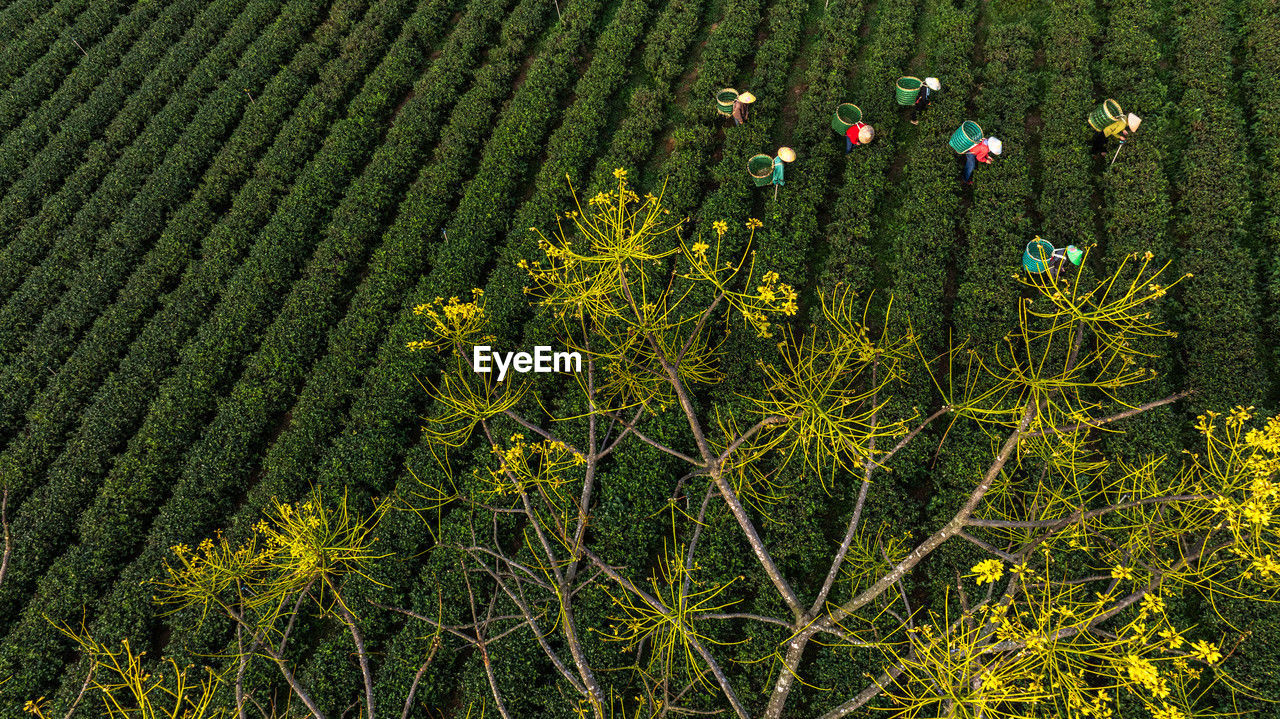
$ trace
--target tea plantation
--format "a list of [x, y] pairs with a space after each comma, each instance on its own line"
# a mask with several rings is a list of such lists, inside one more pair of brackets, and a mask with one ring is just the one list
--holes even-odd
[[[801, 290], [800, 326], [811, 318], [818, 291], [844, 284], [894, 297], [931, 353], [958, 337], [993, 343], [1018, 319], [1022, 249], [1034, 236], [1090, 249], [1087, 265], [1104, 275], [1124, 254], [1148, 252], [1190, 277], [1160, 307], [1175, 336], [1148, 343], [1163, 377], [1132, 401], [1193, 389], [1189, 399], [1143, 416], [1099, 445], [1131, 454], [1195, 449], [1195, 415], [1244, 404], [1270, 415], [1280, 384], [1280, 4], [1266, 0], [0, 0], [0, 477], [10, 549], [0, 583], [0, 718], [24, 717], [24, 703], [45, 696], [48, 716], [64, 716], [86, 686], [87, 661], [55, 624], [84, 629], [109, 647], [127, 638], [158, 675], [165, 656], [235, 675], [236, 634], [225, 617], [158, 607], [152, 597], [176, 546], [215, 536], [245, 537], [274, 502], [299, 502], [316, 486], [365, 512], [375, 498], [411, 496], [418, 476], [444, 476], [419, 427], [443, 358], [405, 348], [423, 332], [414, 305], [482, 289], [499, 345], [545, 344], [546, 327], [529, 308], [520, 261], [536, 259], [538, 234], [574, 205], [566, 174], [583, 200], [612, 185], [618, 167], [640, 193], [660, 193], [690, 241], [725, 220], [729, 247], [744, 248], [748, 218], [759, 218], [755, 260]], [[455, 560], [429, 550], [457, 518], [390, 512], [379, 527], [380, 559], [371, 577], [349, 577], [345, 593], [364, 623], [382, 715], [396, 715], [414, 687], [413, 717], [463, 716], [491, 700], [486, 659], [462, 641], [432, 646], [431, 629], [365, 600], [437, 616], [441, 585], [465, 602]], [[1175, 610], [1233, 651], [1224, 667], [1253, 690], [1235, 708], [1280, 717], [1280, 616], [1270, 606], [1184, 596]], [[959, 433], [938, 456], [924, 450], [898, 458], [890, 497], [871, 508], [893, 534], [926, 532], [948, 517], [990, 451], [985, 436]], [[619, 456], [599, 497], [598, 539], [642, 567], [663, 553], [665, 504], [683, 471], [639, 451]], [[328, 717], [364, 716], [361, 673], [343, 625], [301, 612], [287, 653]], [[531, 635], [490, 651], [513, 717], [573, 717], [575, 705]], [[838, 544], [823, 506], [851, 498], [800, 479], [769, 530], [785, 561], [803, 575], [807, 556]], [[811, 668], [785, 716], [819, 716], [880, 668], [854, 653]], [[1117, 156], [1090, 155], [1087, 113], [1109, 96], [1143, 119]], [[948, 136], [967, 118], [1003, 141], [1005, 150], [964, 186]], [[246, 678], [270, 716], [306, 716], [271, 662], [258, 660]], [[758, 639], [730, 652], [754, 712], [776, 668]], [[940, 77], [943, 89], [914, 126], [894, 99], [902, 75]], [[787, 145], [798, 153], [777, 193], [751, 183], [746, 160]], [[849, 153], [830, 123], [836, 105], [856, 103], [877, 137]], [[728, 86], [758, 97], [741, 127], [717, 111], [714, 95]], [[753, 560], [744, 547], [725, 541], [705, 563], [729, 577]], [[467, 475], [490, 454], [479, 436], [449, 458], [455, 475]], [[724, 372], [730, 382], [759, 382], [745, 337]], [[943, 596], [954, 576], [912, 578], [915, 597]], [[930, 412], [939, 399], [924, 381], [899, 400]], [[73, 716], [105, 716], [103, 701], [86, 691]], [[1202, 706], [1232, 711], [1227, 692], [1215, 686]], [[603, 621], [610, 608], [591, 605], [584, 623]], [[215, 701], [236, 716], [228, 684]]]

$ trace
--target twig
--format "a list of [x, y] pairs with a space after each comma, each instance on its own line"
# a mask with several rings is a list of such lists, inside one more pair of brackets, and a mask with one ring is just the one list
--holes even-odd
[[8, 487], [3, 490], [3, 497], [0, 501], [0, 525], [3, 529], [3, 553], [0, 557], [0, 585], [3, 585], [3, 583], [11, 555], [12, 546], [11, 541], [10, 529], [7, 517], [7, 501], [9, 493]]
[[88, 673], [75, 699], [72, 703], [65, 715], [64, 719], [71, 719], [90, 684], [97, 667], [97, 664], [91, 665]]
[[434, 657], [441, 644], [438, 637], [433, 640], [427, 656], [425, 660], [415, 675], [413, 680], [405, 702], [402, 714], [401, 719], [408, 719], [410, 713], [412, 709], [412, 703], [422, 676]]
[[372, 719], [376, 716], [374, 708], [374, 700], [371, 671], [369, 666], [368, 657], [363, 638], [358, 629], [355, 618], [341, 598], [337, 589], [326, 575], [324, 581], [334, 593], [336, 599], [335, 603], [343, 620], [348, 626], [357, 650], [357, 658], [363, 676], [366, 698], [367, 718]]

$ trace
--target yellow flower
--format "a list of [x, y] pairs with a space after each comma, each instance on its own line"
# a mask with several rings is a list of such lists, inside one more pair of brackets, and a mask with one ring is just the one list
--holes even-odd
[[1179, 648], [1184, 642], [1184, 641], [1180, 634], [1174, 629], [1171, 627], [1159, 632], [1159, 636], [1167, 641], [1170, 648], [1175, 649]]
[[1153, 719], [1186, 719], [1186, 715], [1176, 708], [1168, 704], [1163, 704], [1160, 708], [1151, 710]]
[[1150, 613], [1160, 614], [1164, 612], [1165, 608], [1163, 600], [1157, 595], [1148, 593], [1143, 599], [1141, 605], [1141, 610], [1143, 614]]
[[1264, 578], [1269, 578], [1274, 574], [1280, 573], [1280, 565], [1275, 562], [1269, 553], [1261, 558], [1256, 560], [1252, 563], [1252, 567]]
[[718, 220], [713, 223], [713, 228], [716, 232], [719, 237], [722, 237], [728, 230], [728, 226], [726, 222], [722, 220]]
[[1215, 645], [1204, 640], [1199, 640], [1192, 645], [1191, 652], [1192, 656], [1205, 662], [1211, 664], [1216, 664], [1222, 660], [1222, 656], [1218, 649]]
[[1261, 502], [1254, 500], [1245, 504], [1242, 513], [1244, 517], [1252, 523], [1264, 526], [1269, 526], [1271, 519], [1271, 510], [1263, 506]]
[[617, 179], [621, 180], [625, 180], [627, 176], [627, 171], [622, 168], [616, 168], [613, 172], [613, 176]]
[[1118, 579], [1125, 579], [1132, 580], [1134, 576], [1131, 568], [1123, 565], [1117, 565], [1111, 569], [1111, 577]]
[[989, 559], [978, 563], [971, 568], [971, 574], [978, 576], [976, 581], [978, 584], [993, 583], [998, 580], [1004, 575], [1004, 570], [1002, 562], [996, 559]]
[[1159, 698], [1167, 696], [1169, 691], [1166, 682], [1159, 676], [1159, 672], [1151, 662], [1135, 655], [1128, 655], [1125, 659], [1127, 671], [1131, 680], [1142, 685]]
[[755, 218], [749, 218], [746, 224], [746, 229], [753, 230], [762, 227], [763, 223], [759, 220]]

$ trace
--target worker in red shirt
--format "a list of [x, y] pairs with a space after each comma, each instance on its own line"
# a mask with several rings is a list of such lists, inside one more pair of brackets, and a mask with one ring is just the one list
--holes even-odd
[[846, 131], [846, 154], [850, 153], [855, 145], [862, 145], [869, 144], [874, 138], [874, 128], [870, 125], [864, 122], [859, 121], [849, 127]]
[[992, 137], [981, 140], [972, 148], [962, 155], [963, 167], [963, 181], [965, 185], [971, 185], [974, 171], [978, 162], [991, 163], [991, 155], [999, 155], [1002, 151], [1001, 141], [996, 138]]

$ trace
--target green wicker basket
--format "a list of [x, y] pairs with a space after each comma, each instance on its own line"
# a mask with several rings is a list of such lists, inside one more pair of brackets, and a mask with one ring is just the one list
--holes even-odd
[[1112, 99], [1107, 99], [1093, 110], [1088, 116], [1088, 124], [1096, 131], [1101, 131], [1107, 126], [1121, 119], [1124, 114], [1118, 102]]
[[1024, 269], [1032, 273], [1041, 273], [1048, 269], [1049, 261], [1053, 254], [1055, 248], [1048, 241], [1041, 239], [1035, 239], [1028, 243], [1025, 250], [1022, 262]]
[[948, 143], [956, 153], [962, 154], [973, 148], [982, 138], [982, 129], [976, 122], [966, 120], [962, 124], [952, 135]]
[[843, 134], [851, 127], [861, 121], [862, 115], [860, 108], [858, 106], [848, 103], [843, 103], [838, 106], [832, 117], [832, 129], [838, 133]]
[[732, 115], [733, 106], [733, 102], [738, 98], [739, 94], [734, 88], [726, 88], [719, 91], [716, 96], [717, 109], [720, 114], [727, 116]]
[[896, 100], [899, 105], [907, 106], [915, 103], [922, 89], [923, 81], [919, 78], [912, 76], [908, 76], [898, 79], [896, 87]]
[[747, 166], [753, 182], [757, 186], [764, 186], [770, 184], [772, 176], [773, 164], [773, 158], [765, 154], [759, 154], [750, 158]]

